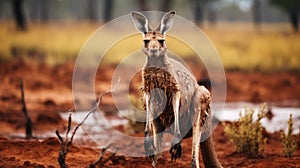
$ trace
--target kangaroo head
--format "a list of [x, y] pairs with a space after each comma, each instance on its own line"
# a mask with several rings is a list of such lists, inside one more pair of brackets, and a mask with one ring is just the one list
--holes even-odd
[[174, 10], [170, 12], [166, 13], [162, 18], [160, 23], [157, 27], [156, 29], [152, 29], [152, 28], [148, 23], [148, 19], [142, 14], [138, 12], [132, 12], [131, 15], [135, 26], [137, 30], [141, 32], [143, 36], [144, 43], [142, 47], [142, 50], [148, 57], [155, 58], [165, 54], [166, 52], [167, 47], [165, 43], [165, 35], [168, 30], [172, 27], [173, 21], [173, 17], [175, 14]]

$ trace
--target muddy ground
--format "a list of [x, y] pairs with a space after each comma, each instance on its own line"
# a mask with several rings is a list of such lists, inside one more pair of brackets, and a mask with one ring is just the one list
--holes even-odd
[[[14, 61], [0, 63], [0, 167], [58, 167], [57, 158], [60, 145], [56, 137], [50, 137], [38, 140], [24, 140], [24, 128], [25, 120], [22, 111], [20, 88], [19, 89], [20, 78], [24, 80], [26, 104], [28, 112], [34, 125], [33, 133], [57, 130], [64, 131], [66, 127], [66, 122], [60, 117], [59, 112], [67, 111], [73, 109], [72, 86], [72, 76], [74, 64], [70, 63], [54, 66], [50, 66], [35, 62]], [[300, 77], [299, 72], [256, 72], [226, 71], [227, 85], [227, 101], [267, 102], [281, 106], [289, 106], [300, 107]], [[300, 167], [300, 150], [297, 150], [294, 158], [287, 158], [283, 156], [279, 133], [268, 134], [269, 140], [268, 140], [264, 156], [252, 158], [236, 153], [233, 146], [228, 140], [224, 133], [222, 125], [218, 125], [213, 134], [217, 154], [221, 162], [224, 167]], [[66, 160], [69, 167], [86, 167], [97, 158], [99, 154], [99, 150], [91, 147], [72, 146]], [[191, 139], [183, 140], [183, 153], [182, 158], [172, 162], [168, 152], [164, 152], [161, 159], [158, 162], [157, 167], [189, 167], [191, 148]], [[151, 167], [151, 161], [147, 158], [135, 158], [120, 156], [117, 155], [108, 160], [105, 164], [99, 167]], [[112, 67], [108, 67], [100, 71], [100, 76], [96, 78], [96, 82], [106, 83], [113, 72]], [[109, 115], [113, 114], [115, 110], [109, 97], [104, 98], [101, 107]], [[105, 153], [104, 158], [108, 158], [111, 153]], [[104, 86], [98, 90], [104, 90]], [[142, 136], [141, 132], [136, 136]]]

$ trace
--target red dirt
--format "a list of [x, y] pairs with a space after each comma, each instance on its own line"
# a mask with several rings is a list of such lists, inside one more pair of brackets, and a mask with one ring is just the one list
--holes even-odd
[[[65, 130], [66, 123], [60, 117], [59, 112], [66, 111], [73, 108], [72, 91], [72, 78], [73, 64], [71, 63], [52, 67], [42, 64], [33, 62], [29, 64], [21, 61], [11, 62], [0, 63], [0, 129], [0, 167], [58, 167], [57, 158], [60, 145], [56, 138], [50, 137], [44, 140], [25, 140], [21, 137], [17, 138], [11, 136], [12, 133], [23, 133], [25, 121], [21, 108], [19, 82], [20, 77], [22, 77], [25, 85], [25, 95], [28, 112], [34, 124], [34, 133], [46, 131], [53, 131], [56, 129]], [[273, 102], [279, 105], [295, 106], [300, 107], [300, 75], [296, 72], [281, 72], [271, 73], [231, 71], [226, 73], [227, 81], [227, 101]], [[300, 149], [295, 153], [295, 157], [290, 159], [283, 156], [279, 133], [269, 134], [269, 138], [264, 155], [263, 157], [251, 158], [238, 154], [234, 151], [234, 147], [228, 140], [224, 134], [222, 125], [218, 125], [213, 134], [216, 151], [221, 163], [225, 167], [300, 167]], [[99, 151], [92, 148], [72, 146], [66, 160], [69, 167], [86, 167], [98, 157]], [[157, 167], [189, 167], [191, 150], [191, 138], [183, 141], [183, 156], [175, 162], [170, 160], [170, 156], [167, 151], [162, 154], [162, 158], [158, 162]], [[151, 161], [147, 158], [136, 158], [120, 156], [115, 156], [100, 167], [151, 167]], [[105, 68], [102, 73], [102, 78], [97, 76], [96, 83], [106, 81], [113, 72], [112, 68]], [[112, 102], [108, 97], [103, 100], [102, 106], [105, 111], [115, 111], [112, 107]], [[106, 153], [104, 158], [108, 158], [111, 153]], [[291, 100], [287, 105], [284, 100]], [[97, 91], [106, 89], [104, 86]], [[142, 136], [141, 132], [138, 136]]]

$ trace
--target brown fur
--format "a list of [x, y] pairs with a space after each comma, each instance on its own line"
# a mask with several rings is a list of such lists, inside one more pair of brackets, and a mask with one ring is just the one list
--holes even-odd
[[[162, 113], [159, 117], [159, 121], [158, 121], [163, 128], [161, 130], [163, 131], [174, 123], [174, 114], [173, 110], [172, 101], [173, 93], [174, 93], [179, 90], [175, 80], [171, 75], [170, 73], [160, 68], [149, 67], [151, 68], [147, 68], [143, 69], [143, 91], [150, 94], [151, 91], [155, 88], [161, 89], [167, 97], [166, 107], [164, 109]], [[163, 95], [159, 95], [158, 96], [159, 92], [154, 96], [159, 99], [157, 100], [152, 100], [155, 101], [162, 101], [163, 97]]]
[[[174, 135], [170, 152], [173, 161], [181, 157], [181, 139], [193, 136], [192, 159], [191, 167], [200, 167], [200, 160], [199, 155], [201, 146], [202, 157], [206, 167], [222, 167], [217, 158], [214, 149], [211, 136], [208, 136], [211, 131], [210, 106], [210, 92], [202, 86], [198, 86], [196, 79], [187, 68], [177, 61], [168, 57], [166, 53], [167, 48], [164, 39], [166, 32], [171, 28], [175, 12], [169, 12], [164, 15], [159, 26], [154, 30], [149, 26], [147, 18], [139, 12], [133, 12], [132, 15], [136, 28], [143, 33], [144, 41], [142, 48], [147, 57], [147, 61], [143, 70], [143, 88], [147, 118], [145, 132], [144, 146], [146, 154], [153, 160], [152, 165], [155, 166], [160, 152], [160, 145], [162, 138], [162, 132], [167, 130]], [[201, 135], [207, 135], [209, 138], [200, 144]]]

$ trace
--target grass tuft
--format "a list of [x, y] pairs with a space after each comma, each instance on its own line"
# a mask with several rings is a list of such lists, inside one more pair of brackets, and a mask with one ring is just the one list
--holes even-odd
[[286, 134], [283, 130], [281, 133], [281, 138], [283, 146], [283, 152], [286, 156], [290, 158], [294, 156], [293, 155], [297, 148], [297, 144], [295, 139], [294, 139], [292, 134], [293, 132], [293, 122], [292, 115], [291, 113], [288, 121], [288, 129]]

